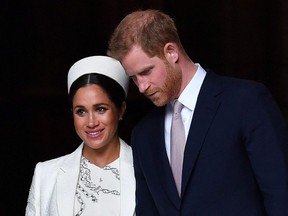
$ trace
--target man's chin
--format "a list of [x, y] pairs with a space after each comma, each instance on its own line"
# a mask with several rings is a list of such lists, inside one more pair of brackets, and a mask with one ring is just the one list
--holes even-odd
[[166, 106], [165, 105], [169, 102], [166, 102], [166, 101], [162, 99], [162, 100], [159, 98], [154, 98], [153, 100], [149, 98], [154, 105], [158, 107]]

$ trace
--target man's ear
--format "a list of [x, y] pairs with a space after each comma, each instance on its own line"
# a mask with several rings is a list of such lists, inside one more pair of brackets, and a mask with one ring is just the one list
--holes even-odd
[[178, 47], [173, 43], [166, 43], [163, 49], [164, 53], [165, 58], [166, 56], [167, 61], [175, 63], [178, 61]]

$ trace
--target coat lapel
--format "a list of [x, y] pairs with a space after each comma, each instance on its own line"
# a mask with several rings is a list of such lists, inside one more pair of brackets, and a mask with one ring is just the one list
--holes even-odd
[[57, 187], [56, 186], [57, 200], [57, 204], [59, 215], [60, 216], [73, 215], [73, 210], [76, 189], [78, 178], [80, 166], [80, 161], [82, 153], [83, 144], [81, 144], [67, 159], [63, 164], [59, 170], [59, 173], [57, 177], [57, 183], [56, 181]]
[[182, 180], [182, 192], [181, 194], [185, 193], [185, 190], [199, 154], [200, 154], [202, 145], [203, 145], [206, 135], [220, 105], [220, 101], [217, 95], [219, 95], [222, 91], [221, 85], [218, 85], [213, 74], [207, 72], [207, 74], [205, 79], [200, 90], [194, 113], [189, 132], [185, 149], [184, 156]]
[[121, 210], [120, 216], [134, 215], [133, 214], [135, 210], [135, 188], [136, 186], [134, 173], [133, 162], [132, 151], [131, 147], [126, 144], [123, 140], [120, 140], [120, 178], [121, 202], [120, 206]]
[[[81, 158], [83, 145], [80, 145], [70, 156], [65, 162], [59, 170], [56, 183], [57, 185], [56, 189], [57, 197], [57, 203], [58, 211], [60, 216], [73, 215], [73, 210], [75, 195], [76, 188], [80, 167], [80, 160]], [[121, 187], [121, 215], [125, 216], [128, 215], [133, 215], [135, 208], [135, 180], [134, 173], [132, 152], [131, 148], [122, 140], [120, 140], [120, 169], [121, 181], [120, 180]]]

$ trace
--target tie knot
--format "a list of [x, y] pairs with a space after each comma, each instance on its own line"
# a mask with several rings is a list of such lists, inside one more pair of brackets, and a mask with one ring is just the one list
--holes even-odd
[[174, 112], [175, 114], [179, 114], [181, 111], [183, 107], [183, 104], [177, 100], [176, 100], [173, 106]]

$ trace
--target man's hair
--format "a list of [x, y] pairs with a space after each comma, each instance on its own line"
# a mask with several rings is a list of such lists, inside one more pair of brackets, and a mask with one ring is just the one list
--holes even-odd
[[141, 10], [135, 11], [127, 15], [119, 24], [115, 29], [110, 38], [108, 46], [107, 55], [115, 58], [121, 61], [121, 60], [131, 49], [135, 45], [140, 46], [147, 55], [151, 57], [156, 56], [162, 58], [164, 54], [163, 51], [164, 46], [169, 42], [177, 44], [179, 48], [184, 52], [184, 50], [181, 44], [180, 40], [174, 20], [166, 14], [158, 10], [149, 9], [147, 10]]

